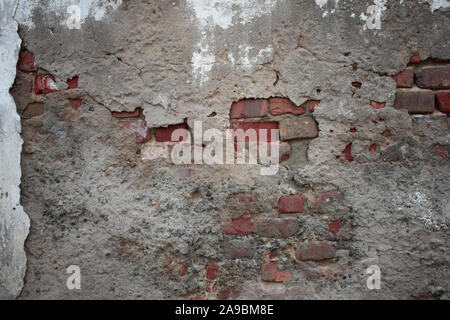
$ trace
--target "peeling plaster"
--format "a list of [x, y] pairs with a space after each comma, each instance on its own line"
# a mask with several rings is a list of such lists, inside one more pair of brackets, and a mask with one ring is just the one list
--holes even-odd
[[[43, 10], [44, 10], [44, 17], [52, 17], [56, 16], [60, 20], [60, 24], [64, 25], [66, 24], [66, 20], [69, 16], [67, 11], [69, 6], [76, 5], [80, 7], [80, 23], [83, 24], [87, 18], [92, 17], [96, 21], [102, 20], [108, 12], [116, 10], [122, 5], [122, 0], [50, 0]], [[19, 5], [15, 17], [17, 22], [30, 28], [34, 28], [35, 26], [32, 20], [34, 10], [43, 7], [40, 0], [19, 0]]]
[[[192, 7], [195, 13], [195, 17], [199, 24], [201, 29], [201, 39], [193, 53], [191, 62], [193, 75], [199, 82], [200, 86], [209, 80], [209, 74], [213, 66], [216, 62], [216, 58], [214, 52], [214, 47], [212, 44], [214, 37], [209, 35], [217, 26], [224, 30], [232, 26], [240, 23], [247, 24], [262, 16], [270, 14], [279, 0], [265, 0], [256, 2], [251, 0], [233, 0], [224, 2], [220, 0], [188, 0], [188, 4]], [[273, 48], [269, 47], [260, 50], [254, 55], [250, 54], [253, 48], [244, 43], [239, 43], [239, 55], [235, 56], [231, 53], [228, 55], [230, 63], [234, 66], [240, 66], [247, 72], [252, 71], [254, 67], [258, 65], [263, 57], [273, 52]]]

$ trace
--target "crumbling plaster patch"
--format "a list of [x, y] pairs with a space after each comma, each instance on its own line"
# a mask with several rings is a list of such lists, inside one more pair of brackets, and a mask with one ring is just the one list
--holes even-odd
[[17, 1], [0, 0], [0, 68], [2, 72], [0, 79], [0, 299], [14, 299], [21, 293], [26, 267], [26, 258], [24, 248], [24, 243], [28, 233], [30, 222], [20, 203], [21, 158], [22, 142], [20, 135], [21, 128], [20, 119], [16, 111], [16, 106], [9, 92], [16, 76], [16, 67], [21, 41], [17, 33], [18, 25], [13, 16]]

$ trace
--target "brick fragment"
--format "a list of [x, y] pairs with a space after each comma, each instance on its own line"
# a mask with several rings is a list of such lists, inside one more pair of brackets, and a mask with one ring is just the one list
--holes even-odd
[[256, 226], [254, 221], [249, 217], [241, 217], [237, 218], [232, 218], [231, 222], [223, 228], [223, 233], [228, 234], [250, 234], [255, 232], [256, 230]]
[[82, 99], [72, 99], [70, 100], [71, 104], [71, 105], [74, 110], [78, 110], [81, 107], [82, 103]]
[[299, 228], [299, 222], [294, 219], [267, 218], [263, 218], [258, 220], [257, 230], [257, 234], [265, 237], [272, 238], [287, 238], [294, 235], [298, 232]]
[[304, 201], [303, 194], [300, 192], [294, 195], [284, 196], [280, 197], [280, 198], [278, 202], [278, 209], [279, 213], [302, 213], [304, 209]]
[[[155, 131], [155, 138], [157, 142], [174, 142], [187, 141], [187, 140], [189, 136], [188, 132], [187, 132], [189, 128], [186, 124], [178, 124], [176, 125], [170, 125], [166, 128], [157, 128]], [[179, 139], [175, 141], [172, 141], [172, 135], [177, 129], [181, 129], [186, 130], [182, 136], [180, 137], [176, 137]]]
[[128, 129], [132, 131], [136, 134], [136, 142], [141, 143], [151, 140], [151, 133], [145, 121], [141, 120], [123, 120], [119, 122], [121, 124]]
[[262, 268], [262, 280], [268, 282], [286, 282], [290, 280], [292, 276], [289, 270], [279, 270], [277, 264], [273, 263], [268, 263], [270, 264], [265, 264]]
[[34, 54], [28, 51], [21, 51], [19, 55], [18, 65], [17, 66], [20, 71], [27, 72], [33, 72], [37, 70], [36, 65], [35, 67]]
[[403, 71], [392, 77], [393, 79], [396, 83], [396, 87], [399, 88], [411, 88], [413, 85], [414, 75], [414, 71], [411, 69], [407, 69]]
[[395, 99], [394, 108], [399, 109], [406, 109], [410, 113], [431, 113], [434, 111], [435, 101], [435, 93], [430, 90], [416, 90], [412, 91], [397, 91]]
[[267, 115], [268, 111], [268, 101], [264, 99], [246, 99], [238, 101], [232, 104], [230, 112], [230, 118], [233, 119], [246, 118], [250, 118], [263, 117]]
[[318, 135], [318, 130], [317, 125], [314, 119], [309, 117], [302, 117], [300, 118], [288, 119], [280, 121], [280, 139], [284, 141], [288, 140], [297, 139], [301, 139], [316, 138]]
[[425, 68], [421, 70], [416, 73], [416, 82], [417, 86], [421, 88], [434, 89], [450, 89], [450, 67], [431, 67], [429, 68]]
[[79, 78], [80, 77], [76, 76], [68, 80], [67, 81], [68, 86], [67, 90], [76, 89], [78, 88], [78, 82]]
[[290, 99], [286, 98], [271, 98], [269, 101], [270, 107], [270, 111], [271, 115], [276, 116], [289, 113], [295, 115], [300, 115], [304, 114], [306, 109], [306, 105], [296, 106]]
[[335, 256], [336, 249], [328, 243], [324, 241], [309, 241], [303, 245], [297, 250], [296, 255], [297, 259], [303, 261], [318, 261], [330, 259]]
[[210, 280], [213, 280], [217, 278], [219, 273], [219, 266], [214, 262], [212, 262], [205, 267], [206, 274], [206, 278]]
[[[262, 141], [271, 142], [272, 136], [272, 130], [277, 130], [279, 127], [278, 122], [233, 122], [231, 126], [232, 128], [235, 141], [242, 142], [242, 141], [249, 142]], [[278, 140], [278, 135], [273, 137], [275, 142]], [[242, 135], [243, 132], [246, 136]]]
[[440, 111], [449, 114], [450, 112], [450, 91], [442, 91], [436, 93], [437, 104]]
[[56, 82], [54, 77], [49, 75], [40, 75], [35, 77], [34, 89], [36, 94], [45, 94], [52, 93], [57, 91], [57, 87]]
[[377, 102], [372, 100], [371, 99], [370, 104], [374, 109], [380, 109], [384, 108], [386, 103], [384, 102]]

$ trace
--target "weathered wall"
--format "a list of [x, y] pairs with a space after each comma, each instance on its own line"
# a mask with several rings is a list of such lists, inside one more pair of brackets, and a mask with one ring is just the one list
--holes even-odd
[[20, 203], [20, 191], [19, 187], [21, 175], [20, 162], [22, 143], [20, 135], [20, 119], [16, 111], [16, 106], [9, 92], [16, 74], [16, 64], [21, 42], [17, 32], [18, 26], [13, 16], [16, 5], [15, 1], [2, 1], [0, 3], [0, 68], [2, 72], [0, 79], [0, 299], [12, 299], [18, 296], [22, 288], [26, 265], [26, 258], [24, 248], [24, 242], [29, 232], [29, 220]]
[[[26, 282], [21, 298], [415, 298], [448, 298], [449, 150], [448, 91], [449, 87], [449, 1], [294, 1], [276, 0], [254, 1], [60, 1], [21, 1], [16, 14], [23, 42], [21, 60], [13, 92], [22, 121], [24, 145], [22, 160], [22, 202], [31, 219], [31, 232], [26, 245], [28, 264]], [[239, 126], [280, 127], [286, 159], [275, 176], [261, 176], [259, 166], [239, 165], [175, 165], [163, 157], [156, 159], [156, 153], [172, 145], [167, 140], [168, 125], [178, 125], [193, 129], [195, 120], [202, 121], [203, 129], [214, 128], [222, 130]], [[82, 273], [82, 290], [67, 290], [65, 270], [70, 265], [79, 265]], [[378, 264], [383, 275], [380, 291], [366, 288], [366, 267]], [[66, 9], [68, 5], [81, 3], [81, 29], [68, 29]], [[381, 29], [367, 28], [367, 8], [374, 3], [381, 9]], [[231, 103], [250, 98], [266, 99], [236, 104]]]

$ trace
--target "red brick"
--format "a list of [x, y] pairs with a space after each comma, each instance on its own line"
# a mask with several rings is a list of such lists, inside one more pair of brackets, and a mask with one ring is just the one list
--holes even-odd
[[241, 217], [237, 218], [232, 218], [231, 222], [223, 228], [223, 233], [228, 234], [250, 234], [255, 232], [256, 230], [256, 226], [254, 221], [249, 217]]
[[450, 113], [450, 91], [442, 91], [436, 93], [437, 103], [438, 106], [440, 110], [441, 111], [445, 113]]
[[295, 115], [300, 115], [304, 114], [306, 109], [306, 105], [296, 106], [290, 99], [286, 98], [271, 98], [269, 101], [270, 107], [270, 111], [271, 115], [276, 116], [289, 113]]
[[447, 159], [448, 155], [447, 151], [443, 150], [437, 146], [435, 146], [434, 149], [434, 153], [439, 156], [445, 159]]
[[82, 103], [82, 99], [71, 99], [70, 101], [73, 109], [76, 110], [77, 110], [81, 107]]
[[139, 117], [141, 113], [141, 109], [140, 108], [136, 108], [135, 111], [131, 112], [123, 111], [125, 112], [113, 112], [111, 113], [113, 117], [120, 118], [137, 118]]
[[380, 109], [384, 108], [386, 103], [384, 102], [377, 102], [372, 100], [371, 99], [370, 104], [374, 109]]
[[207, 279], [212, 280], [216, 279], [218, 277], [219, 271], [219, 267], [215, 262], [211, 263], [205, 267], [206, 275]]
[[345, 160], [350, 162], [354, 161], [354, 157], [353, 159], [351, 152], [352, 144], [353, 143], [348, 144], [342, 153], [344, 155], [345, 159]]
[[374, 153], [376, 153], [376, 148], [377, 148], [376, 144], [371, 144], [369, 147], [369, 152]]
[[[266, 142], [271, 142], [272, 134], [272, 130], [279, 128], [278, 122], [233, 122], [231, 127], [234, 132], [233, 133], [236, 141], [240, 142], [245, 140], [247, 142], [251, 141], [255, 143], [255, 139], [251, 133], [251, 129], [255, 130], [256, 135], [256, 141], [262, 141], [264, 135], [263, 130], [266, 130], [267, 136]], [[240, 136], [236, 130], [242, 130], [249, 135], [248, 137]], [[278, 136], [274, 137], [274, 141], [278, 141]]]
[[37, 70], [36, 65], [35, 67], [34, 54], [28, 51], [21, 51], [19, 55], [18, 65], [17, 65], [19, 70], [25, 72], [32, 72]]
[[267, 100], [263, 99], [246, 99], [238, 101], [232, 104], [230, 112], [230, 119], [248, 118], [263, 117], [267, 115], [268, 111], [268, 104]]
[[414, 71], [411, 69], [407, 69], [403, 71], [392, 77], [393, 79], [396, 83], [396, 87], [399, 88], [411, 88], [413, 85], [414, 75]]
[[279, 270], [277, 264], [274, 263], [271, 263], [263, 265], [262, 270], [262, 280], [268, 282], [286, 282], [290, 280], [292, 276], [289, 270]]
[[280, 197], [279, 201], [278, 202], [278, 209], [279, 213], [302, 213], [304, 209], [304, 201], [303, 196], [301, 192], [300, 192], [295, 195], [284, 196]]
[[76, 76], [71, 79], [67, 80], [68, 88], [67, 88], [68, 90], [73, 89], [77, 89], [78, 87], [78, 82], [79, 78], [80, 77]]
[[421, 61], [420, 57], [416, 54], [414, 56], [413, 54], [410, 58], [409, 63], [412, 64], [420, 63]]
[[222, 300], [226, 300], [230, 298], [231, 296], [239, 294], [239, 291], [236, 289], [232, 287], [228, 288], [226, 288], [222, 290], [219, 294], [219, 299]]
[[336, 249], [326, 242], [322, 241], [309, 241], [297, 250], [296, 256], [298, 260], [307, 261], [311, 260], [312, 261], [319, 261], [333, 258], [335, 255]]
[[336, 235], [342, 228], [342, 224], [340, 220], [334, 220], [330, 222], [329, 227], [329, 231], [334, 234]]
[[410, 113], [431, 113], [434, 111], [435, 101], [435, 93], [430, 90], [417, 90], [413, 91], [397, 91], [395, 99], [394, 108], [399, 109], [406, 109]]
[[234, 241], [225, 242], [222, 246], [223, 249], [226, 253], [229, 259], [252, 259], [254, 255], [255, 251], [254, 247], [252, 246], [251, 242], [250, 242], [246, 240], [232, 240]]
[[381, 134], [381, 136], [385, 137], [390, 136], [391, 136], [391, 131], [388, 129], [384, 130]]
[[298, 232], [299, 228], [299, 221], [292, 219], [269, 218], [263, 219], [258, 220], [257, 230], [257, 234], [265, 237], [274, 238], [287, 238], [294, 235]]
[[446, 89], [450, 88], [450, 67], [433, 67], [429, 68], [425, 68], [416, 73], [416, 82], [417, 86], [421, 88], [438, 89]]
[[316, 100], [310, 100], [309, 103], [309, 112], [312, 113], [315, 111], [315, 107], [320, 105], [320, 101]]
[[36, 94], [46, 94], [54, 92], [58, 91], [57, 90], [55, 79], [53, 76], [45, 75], [40, 75], [35, 77], [34, 89]]
[[172, 135], [175, 130], [180, 129], [188, 130], [188, 126], [185, 124], [180, 124], [176, 125], [170, 125], [166, 128], [157, 128], [155, 131], [155, 138], [157, 142], [178, 142], [187, 140], [188, 136], [188, 135], [187, 131], [183, 136], [184, 137], [180, 137], [178, 141], [172, 141]]
[[291, 154], [291, 147], [289, 143], [285, 142], [281, 142], [279, 146], [280, 159], [280, 163], [286, 161], [290, 158]]
[[299, 139], [316, 138], [318, 135], [318, 129], [315, 120], [309, 117], [302, 117], [300, 118], [288, 119], [280, 121], [280, 139], [284, 141], [286, 140]]
[[147, 126], [146, 122], [142, 120], [124, 120], [119, 122], [128, 129], [132, 131], [136, 134], [136, 141], [139, 143], [143, 143], [151, 140], [151, 134], [150, 130]]

